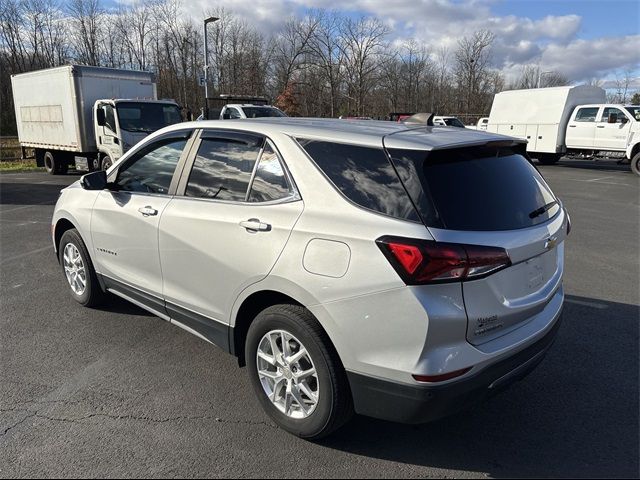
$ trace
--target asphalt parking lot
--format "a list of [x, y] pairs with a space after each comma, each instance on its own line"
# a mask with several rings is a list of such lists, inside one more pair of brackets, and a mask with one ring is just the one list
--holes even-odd
[[0, 477], [66, 476], [107, 477], [135, 476], [280, 477], [637, 477], [639, 473], [639, 249], [640, 178], [613, 162], [590, 163], [566, 160], [555, 166], [543, 166], [540, 170], [570, 211], [574, 228], [566, 246], [566, 301], [564, 322], [555, 345], [535, 373], [473, 410], [423, 426], [405, 426], [359, 417], [330, 438], [317, 443], [304, 442], [276, 428], [260, 409], [245, 374], [230, 355], [118, 298], [99, 310], [86, 310], [72, 300], [51, 248], [50, 220], [59, 189], [79, 178], [74, 174], [55, 178], [42, 173], [0, 174]]

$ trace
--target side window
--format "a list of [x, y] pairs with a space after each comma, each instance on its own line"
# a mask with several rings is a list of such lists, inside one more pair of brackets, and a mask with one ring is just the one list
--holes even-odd
[[267, 142], [260, 158], [252, 184], [250, 193], [248, 199], [249, 202], [264, 202], [278, 200], [288, 197], [292, 194], [292, 190], [288, 182], [282, 165], [276, 153], [269, 142]]
[[330, 180], [344, 196], [354, 203], [368, 209], [397, 218], [413, 221], [420, 221], [413, 205], [401, 183], [385, 152], [381, 148], [367, 147], [321, 141], [298, 139], [299, 143], [320, 169]]
[[122, 191], [167, 194], [179, 159], [188, 140], [187, 136], [180, 138], [167, 138], [152, 143], [136, 153], [119, 168], [115, 183], [118, 190]]
[[596, 118], [599, 108], [597, 107], [588, 107], [586, 108], [580, 108], [576, 115], [575, 122], [595, 122]]
[[620, 109], [613, 107], [608, 107], [603, 109], [603, 113], [601, 119], [600, 117], [600, 122], [608, 123], [610, 114], [615, 114], [617, 117], [616, 123], [622, 123], [624, 118], [626, 121], [626, 116]]
[[116, 132], [116, 128], [115, 115], [113, 106], [108, 104], [103, 104], [103, 108], [105, 112], [105, 121], [106, 125], [111, 131]]
[[253, 169], [264, 141], [263, 137], [255, 135], [226, 133], [217, 134], [204, 132], [201, 137], [201, 141], [187, 184], [185, 192], [185, 196], [233, 201], [244, 201], [246, 196]]
[[236, 108], [229, 108], [230, 119], [237, 119], [241, 118], [241, 116], [239, 112]]

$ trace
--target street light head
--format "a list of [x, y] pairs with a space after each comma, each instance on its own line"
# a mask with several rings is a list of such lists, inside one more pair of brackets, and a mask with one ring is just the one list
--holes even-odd
[[220, 19], [217, 17], [212, 17], [214, 16], [207, 18], [204, 21], [205, 24], [211, 23], [216, 21]]

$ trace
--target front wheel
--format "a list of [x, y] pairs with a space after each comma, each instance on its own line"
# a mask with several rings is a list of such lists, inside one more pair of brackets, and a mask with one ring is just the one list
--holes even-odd
[[88, 307], [93, 307], [99, 305], [104, 300], [104, 294], [99, 284], [92, 262], [85, 245], [80, 235], [76, 229], [71, 229], [64, 232], [60, 241], [58, 252], [61, 265], [71, 293], [74, 299], [81, 304]]
[[105, 171], [113, 165], [113, 161], [109, 155], [104, 155], [102, 159], [101, 166], [103, 171], [104, 170]]
[[640, 175], [640, 152], [639, 152], [632, 158], [631, 163], [631, 169], [636, 175]]
[[339, 358], [322, 327], [308, 310], [298, 305], [276, 305], [263, 310], [251, 324], [246, 341], [245, 357], [253, 387], [263, 408], [278, 426], [297, 436], [308, 439], [318, 439], [328, 435], [347, 422], [353, 413], [351, 396], [346, 375]]

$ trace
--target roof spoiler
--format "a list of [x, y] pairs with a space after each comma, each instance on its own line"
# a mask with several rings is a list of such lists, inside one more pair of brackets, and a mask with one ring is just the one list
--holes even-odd
[[408, 124], [424, 125], [429, 126], [434, 126], [433, 122], [434, 114], [432, 113], [416, 113], [403, 121], [403, 123]]

